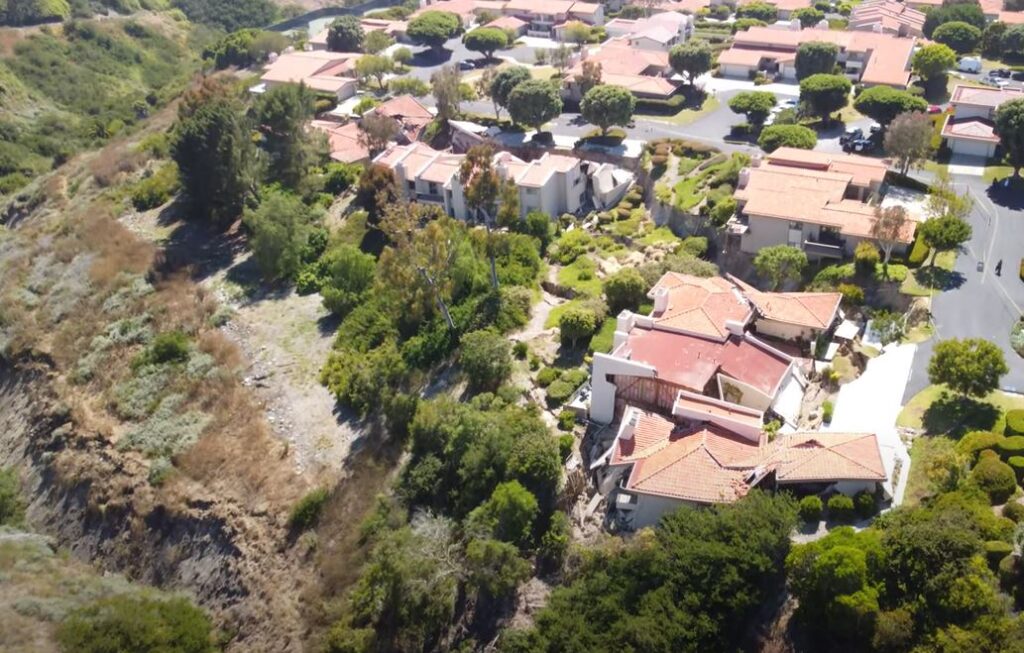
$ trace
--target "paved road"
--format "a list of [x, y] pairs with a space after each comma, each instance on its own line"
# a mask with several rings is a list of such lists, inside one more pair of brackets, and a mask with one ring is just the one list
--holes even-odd
[[[1024, 392], [1024, 360], [1013, 351], [1009, 343], [1009, 331], [1024, 310], [1024, 284], [1018, 276], [1018, 269], [1024, 250], [1024, 193], [989, 184], [978, 177], [958, 176], [954, 178], [957, 189], [974, 197], [975, 207], [969, 219], [973, 229], [972, 238], [958, 258], [948, 289], [933, 298], [931, 306], [937, 335], [917, 349], [911, 378], [904, 395], [905, 402], [928, 385], [927, 365], [935, 341], [941, 339], [975, 337], [989, 340], [1003, 348], [1010, 373], [1002, 379], [1003, 389]], [[993, 269], [999, 260], [1003, 261], [1002, 275], [996, 276]], [[983, 271], [978, 271], [978, 262], [984, 262]]]

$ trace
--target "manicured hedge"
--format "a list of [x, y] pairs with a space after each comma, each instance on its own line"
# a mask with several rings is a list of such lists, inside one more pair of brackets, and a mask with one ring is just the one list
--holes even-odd
[[930, 252], [930, 248], [924, 242], [921, 233], [919, 229], [916, 234], [915, 239], [908, 258], [908, 264], [912, 266], [918, 266], [924, 263]]
[[1024, 435], [1013, 435], [1015, 436], [1006, 437], [998, 443], [998, 449], [1004, 458], [1008, 458], [1012, 456], [1024, 456]]
[[858, 516], [864, 519], [871, 517], [877, 512], [877, 508], [876, 499], [873, 493], [862, 491], [855, 495], [854, 499], [855, 509]]
[[814, 495], [803, 497], [799, 504], [799, 513], [800, 517], [805, 523], [812, 524], [817, 523], [821, 518], [823, 510], [823, 505], [820, 497]]
[[1011, 456], [1006, 463], [1013, 469], [1019, 484], [1024, 478], [1024, 456]]
[[1014, 409], [1006, 412], [1006, 431], [1007, 435], [1024, 435], [1024, 410], [1018, 409]]
[[830, 518], [838, 522], [847, 523], [853, 521], [854, 511], [854, 501], [849, 497], [842, 494], [835, 494], [828, 501], [828, 510]]
[[1024, 520], [1024, 505], [1016, 501], [1012, 501], [1004, 505], [1002, 512], [1003, 517], [1009, 519], [1015, 523], [1019, 523]]
[[970, 456], [972, 461], [976, 461], [981, 451], [993, 449], [997, 449], [1004, 439], [1001, 435], [987, 431], [974, 431], [964, 435], [957, 444], [957, 449], [961, 452]]
[[1012, 468], [1001, 461], [994, 451], [983, 451], [978, 462], [971, 471], [970, 478], [971, 482], [989, 496], [990, 502], [994, 505], [1004, 503], [1013, 493], [1017, 488], [1016, 477]]
[[995, 572], [999, 567], [1000, 563], [1005, 557], [1013, 552], [1013, 547], [1010, 543], [997, 540], [992, 541], [988, 541], [984, 544], [986, 559], [991, 569]]
[[651, 98], [639, 98], [636, 100], [635, 113], [640, 114], [660, 114], [675, 113], [683, 109], [686, 102], [685, 95], [677, 94], [666, 100], [655, 99]]

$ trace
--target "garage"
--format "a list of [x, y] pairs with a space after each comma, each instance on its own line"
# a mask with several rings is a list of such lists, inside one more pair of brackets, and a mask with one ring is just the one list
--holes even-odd
[[744, 79], [749, 79], [754, 73], [755, 69], [749, 66], [734, 64], [720, 64], [719, 68], [719, 72], [722, 77]]
[[948, 138], [947, 142], [951, 151], [956, 154], [976, 156], [988, 158], [994, 156], [996, 144], [991, 142], [961, 138]]
[[951, 116], [944, 125], [941, 134], [950, 150], [955, 154], [988, 158], [993, 156], [1000, 139], [995, 135], [993, 124], [988, 120], [973, 116], [959, 119]]

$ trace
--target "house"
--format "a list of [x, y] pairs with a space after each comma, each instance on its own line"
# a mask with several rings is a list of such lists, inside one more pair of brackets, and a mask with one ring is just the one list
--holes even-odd
[[854, 493], [886, 491], [889, 479], [877, 435], [868, 433], [798, 432], [779, 435], [772, 441], [764, 434], [760, 413], [681, 390], [667, 416], [629, 405], [609, 447], [591, 466], [597, 477], [599, 490], [606, 494], [621, 526], [633, 529], [655, 525], [664, 515], [683, 506], [702, 506], [736, 502], [755, 488], [774, 490], [786, 488], [798, 494]]
[[361, 131], [358, 124], [354, 122], [342, 124], [333, 121], [321, 120], [313, 120], [310, 124], [311, 128], [324, 133], [328, 141], [330, 156], [332, 160], [344, 163], [367, 163], [370, 159], [370, 152], [362, 142]]
[[605, 23], [604, 10], [602, 3], [574, 2], [569, 11], [569, 20], [577, 20], [592, 26], [603, 26]]
[[513, 34], [517, 37], [525, 35], [530, 24], [514, 16], [502, 16], [484, 25], [487, 27], [500, 29]]
[[[404, 43], [409, 42], [406, 33], [408, 22], [374, 18], [361, 18], [360, 24], [365, 34], [375, 31], [382, 31], [397, 42]], [[308, 42], [311, 48], [316, 51], [328, 51], [327, 40], [330, 27], [329, 25], [311, 37]]]
[[[741, 170], [734, 196], [738, 204], [737, 214], [728, 225], [727, 247], [737, 247], [741, 251], [754, 254], [764, 247], [782, 244], [800, 248], [812, 259], [838, 258], [850, 255], [861, 240], [874, 240], [871, 231], [876, 220], [874, 204], [868, 202], [880, 193], [887, 169], [887, 161], [855, 155], [834, 154], [789, 148], [780, 148], [763, 158], [755, 157], [748, 168]], [[905, 245], [912, 243], [916, 223], [910, 221], [900, 240]]]
[[370, 110], [368, 114], [384, 116], [391, 118], [398, 124], [399, 129], [396, 141], [405, 144], [418, 140], [424, 129], [434, 118], [434, 113], [411, 95], [407, 94], [391, 98]]
[[320, 51], [294, 51], [280, 54], [277, 58], [272, 57], [261, 78], [261, 83], [250, 90], [258, 94], [277, 85], [289, 83], [303, 83], [308, 87], [318, 92], [332, 95], [341, 101], [354, 95], [358, 86], [355, 71], [356, 61], [363, 55], [356, 53], [335, 53]]
[[839, 49], [838, 63], [851, 80], [864, 86], [884, 85], [905, 89], [910, 82], [912, 57], [917, 39], [900, 37], [873, 31], [841, 31], [816, 28], [800, 29], [799, 22], [793, 22], [788, 30], [775, 27], [752, 27], [736, 34], [732, 46], [718, 55], [719, 73], [722, 77], [752, 78], [759, 72], [791, 82], [796, 82], [795, 58], [797, 50], [802, 43], [813, 41], [824, 41], [836, 44]]
[[685, 42], [693, 32], [693, 17], [674, 11], [656, 13], [650, 17], [632, 20], [617, 18], [609, 21], [605, 27], [609, 37], [623, 37], [630, 47], [645, 50], [657, 50], [667, 52], [677, 44]]
[[849, 17], [847, 29], [876, 32], [903, 37], [923, 37], [923, 28], [925, 20], [925, 14], [903, 3], [892, 0], [869, 0], [854, 7]]
[[[765, 0], [767, 4], [770, 4], [776, 7], [778, 20], [786, 21], [790, 20], [794, 11], [812, 6], [812, 0]], [[743, 0], [740, 5], [753, 3], [763, 1], [761, 0]], [[711, 4], [725, 4], [724, 0], [713, 0]]]
[[787, 423], [796, 423], [806, 383], [796, 357], [781, 350], [793, 345], [768, 343], [768, 338], [809, 341], [832, 328], [840, 318], [838, 293], [761, 293], [733, 279], [719, 277], [703, 278], [669, 272], [664, 275], [648, 294], [654, 303], [652, 312], [645, 317], [625, 310], [617, 318], [613, 352], [594, 354], [592, 370], [590, 420], [605, 424], [613, 422], [627, 404], [663, 412], [671, 411], [680, 390], [694, 393], [763, 413], [772, 413]]
[[[564, 213], [575, 213], [590, 205], [601, 210], [619, 201], [633, 181], [632, 175], [625, 171], [611, 173], [600, 165], [582, 161], [575, 157], [546, 153], [538, 159], [527, 162], [507, 152], [497, 152], [494, 158], [495, 169], [501, 178], [511, 180], [518, 190], [521, 216], [533, 211], [540, 211], [556, 217]], [[463, 220], [474, 219], [466, 205], [459, 171], [464, 155], [436, 151], [421, 142], [408, 145], [393, 145], [373, 160], [394, 170], [398, 183], [410, 201], [439, 203], [448, 215]]]
[[947, 117], [941, 133], [945, 143], [953, 153], [990, 158], [994, 156], [999, 143], [999, 137], [995, 134], [993, 119], [996, 111], [1003, 102], [1014, 99], [1024, 97], [1024, 92], [1018, 89], [1002, 88], [981, 88], [957, 85], [952, 93], [950, 101], [954, 112]]
[[601, 65], [601, 80], [603, 84], [617, 85], [626, 88], [639, 98], [667, 99], [678, 91], [680, 85], [671, 79], [673, 72], [668, 59], [668, 53], [663, 51], [640, 49], [631, 46], [626, 38], [620, 37], [609, 41], [596, 50], [585, 53], [584, 58], [571, 67], [563, 79], [563, 95], [572, 100], [579, 100], [583, 94], [576, 79], [582, 72], [584, 62], [595, 62]]

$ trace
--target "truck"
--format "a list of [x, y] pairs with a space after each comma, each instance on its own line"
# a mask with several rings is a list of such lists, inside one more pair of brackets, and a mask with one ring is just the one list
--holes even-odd
[[980, 58], [976, 57], [962, 57], [958, 63], [958, 70], [962, 72], [976, 73], [980, 73], [982, 68], [982, 63]]

